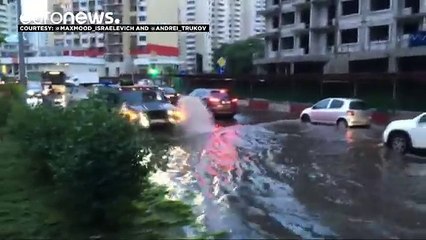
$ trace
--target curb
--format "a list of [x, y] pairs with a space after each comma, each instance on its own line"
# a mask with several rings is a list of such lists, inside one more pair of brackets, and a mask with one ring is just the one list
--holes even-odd
[[[305, 108], [312, 106], [312, 104], [308, 103], [286, 102], [275, 102], [264, 99], [243, 99], [238, 101], [238, 106], [242, 108], [247, 108], [254, 111], [271, 111], [279, 113], [289, 113], [293, 115], [298, 117]], [[372, 123], [376, 125], [386, 125], [392, 121], [396, 120], [412, 118], [422, 113], [420, 112], [398, 111], [394, 114], [373, 110], [371, 118]]]

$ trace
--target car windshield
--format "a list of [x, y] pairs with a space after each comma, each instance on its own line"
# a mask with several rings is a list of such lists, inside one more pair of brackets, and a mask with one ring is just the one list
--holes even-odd
[[163, 88], [164, 93], [167, 94], [174, 94], [177, 92], [172, 88]]
[[154, 91], [131, 91], [129, 92], [123, 92], [121, 95], [122, 101], [123, 101], [131, 105], [135, 105], [144, 103], [149, 102], [161, 101], [165, 101], [165, 100], [161, 94], [161, 93]]
[[352, 101], [350, 104], [349, 108], [353, 110], [368, 110], [368, 108], [367, 104], [363, 101]]
[[211, 96], [216, 98], [223, 99], [228, 99], [229, 97], [228, 93], [226, 92], [221, 91], [217, 90], [213, 90], [212, 92], [211, 90]]

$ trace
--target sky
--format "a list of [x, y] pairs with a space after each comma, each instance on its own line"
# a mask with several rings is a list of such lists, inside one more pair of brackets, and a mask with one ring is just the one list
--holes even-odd
[[22, 11], [23, 15], [35, 16], [39, 16], [45, 12], [47, 12], [47, 0], [21, 0], [22, 2]]

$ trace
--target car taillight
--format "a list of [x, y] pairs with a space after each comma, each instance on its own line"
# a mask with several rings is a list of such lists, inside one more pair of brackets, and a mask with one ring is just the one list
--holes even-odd
[[213, 103], [217, 103], [220, 102], [220, 99], [216, 98], [209, 98], [209, 101]]
[[352, 116], [356, 115], [355, 114], [354, 111], [347, 111], [347, 115]]
[[238, 102], [238, 99], [235, 98], [233, 99], [232, 100], [233, 103]]

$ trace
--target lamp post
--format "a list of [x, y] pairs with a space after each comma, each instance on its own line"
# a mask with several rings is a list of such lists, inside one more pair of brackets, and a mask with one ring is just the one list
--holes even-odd
[[[25, 60], [25, 56], [24, 37], [23, 32], [18, 31], [18, 53], [19, 79], [21, 84], [25, 86], [26, 86], [27, 82], [26, 75]], [[20, 24], [20, 17], [22, 13], [22, 5], [21, 0], [16, 0], [17, 8], [17, 14], [18, 24]]]

